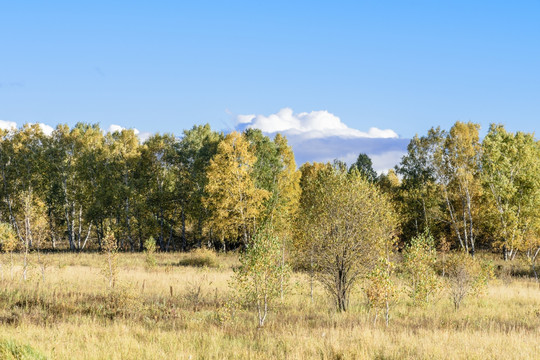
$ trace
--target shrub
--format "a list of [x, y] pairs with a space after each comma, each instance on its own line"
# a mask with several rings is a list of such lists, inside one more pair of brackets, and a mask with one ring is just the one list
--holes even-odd
[[433, 237], [427, 233], [419, 235], [412, 239], [409, 245], [405, 248], [404, 255], [404, 273], [410, 289], [409, 294], [414, 304], [426, 305], [430, 302], [430, 298], [441, 288], [441, 284], [435, 269], [436, 261], [437, 260]]
[[396, 285], [391, 276], [395, 267], [393, 263], [384, 258], [380, 258], [377, 265], [373, 271], [367, 278], [367, 285], [365, 289], [369, 307], [375, 310], [374, 324], [376, 323], [379, 312], [383, 312], [387, 327], [389, 323], [389, 315], [390, 307], [396, 299], [398, 294]]
[[489, 262], [482, 263], [465, 253], [455, 253], [450, 256], [448, 260], [448, 276], [450, 295], [457, 311], [465, 297], [477, 295], [481, 294], [487, 286], [489, 280], [494, 277], [493, 265]]
[[273, 234], [272, 229], [262, 228], [254, 237], [240, 258], [240, 267], [236, 270], [232, 284], [237, 293], [243, 301], [248, 305], [254, 305], [257, 311], [259, 328], [263, 326], [273, 300], [280, 296], [281, 284], [282, 278], [287, 280], [289, 275], [288, 268], [281, 260], [281, 244], [278, 238]]
[[153, 237], [151, 237], [146, 240], [144, 244], [146, 257], [145, 256], [145, 260], [147, 268], [153, 268], [155, 267], [157, 263], [155, 255], [156, 249], [156, 245], [155, 241]]
[[186, 258], [179, 261], [179, 265], [182, 266], [207, 267], [212, 268], [219, 268], [219, 263], [218, 258], [215, 252], [209, 249], [203, 248], [192, 250]]

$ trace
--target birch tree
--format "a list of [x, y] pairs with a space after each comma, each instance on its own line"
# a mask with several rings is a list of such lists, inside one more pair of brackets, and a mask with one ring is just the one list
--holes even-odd
[[446, 208], [446, 218], [461, 249], [474, 256], [477, 235], [476, 228], [479, 215], [479, 207], [482, 190], [480, 179], [480, 161], [481, 147], [479, 139], [479, 124], [456, 122], [445, 137], [443, 145], [436, 150], [434, 161], [436, 177], [441, 187]]
[[503, 250], [503, 256], [505, 260], [514, 258], [518, 250], [523, 250], [533, 258], [538, 254], [533, 245], [536, 233], [535, 228], [539, 218], [538, 211], [540, 204], [540, 148], [533, 135], [520, 132], [514, 133], [507, 132], [502, 125], [492, 125], [483, 142], [482, 163], [482, 178], [488, 199], [494, 205], [486, 209], [493, 209], [491, 216], [496, 239], [494, 245]]
[[131, 250], [133, 251], [135, 247], [132, 222], [134, 211], [136, 195], [135, 171], [137, 163], [140, 159], [140, 150], [139, 141], [133, 130], [128, 130], [124, 129], [107, 135], [106, 140], [108, 144], [111, 164], [111, 170], [112, 184], [115, 190], [115, 203], [116, 207], [115, 212], [117, 227], [122, 233], [117, 235], [117, 240], [120, 240], [119, 248], [123, 249], [125, 239]]
[[280, 242], [273, 232], [272, 227], [263, 227], [255, 234], [240, 257], [240, 266], [236, 272], [234, 278], [234, 286], [239, 293], [244, 302], [255, 307], [257, 312], [258, 322], [259, 327], [263, 327], [269, 311], [273, 303], [280, 293], [281, 283], [282, 279], [287, 279], [289, 273], [288, 268], [285, 264], [281, 262], [281, 255]]
[[262, 211], [264, 202], [270, 195], [267, 190], [257, 188], [252, 178], [253, 167], [257, 159], [249, 150], [249, 144], [239, 132], [231, 132], [219, 143], [217, 153], [211, 161], [207, 171], [208, 181], [205, 189], [208, 195], [204, 200], [205, 205], [212, 209], [212, 215], [210, 219], [211, 226], [217, 231], [223, 240], [227, 238], [233, 241], [241, 236], [244, 246], [248, 244], [250, 236], [255, 230]]
[[218, 145], [223, 138], [222, 134], [211, 130], [210, 125], [206, 124], [201, 126], [195, 126], [191, 129], [185, 130], [179, 144], [178, 150], [178, 156], [182, 169], [177, 176], [181, 176], [179, 183], [182, 187], [186, 202], [186, 213], [195, 224], [195, 233], [196, 241], [199, 247], [202, 245], [202, 239], [206, 230], [209, 245], [213, 236], [211, 229], [206, 222], [211, 215], [211, 210], [203, 199], [207, 197], [206, 186], [208, 182], [207, 171], [211, 160], [217, 152]]
[[445, 134], [440, 128], [431, 128], [426, 136], [415, 135], [408, 145], [406, 154], [396, 168], [398, 174], [402, 176], [401, 192], [403, 212], [403, 234], [405, 238], [409, 239], [427, 231], [437, 235], [441, 230], [443, 218], [441, 211], [444, 205], [441, 188], [437, 181], [435, 162], [435, 154], [442, 146]]

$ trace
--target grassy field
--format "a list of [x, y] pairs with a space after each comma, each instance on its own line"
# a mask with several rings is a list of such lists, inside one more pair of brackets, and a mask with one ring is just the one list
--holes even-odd
[[144, 254], [118, 254], [118, 280], [114, 290], [110, 290], [103, 269], [106, 263], [102, 254], [45, 254], [45, 279], [33, 253], [28, 281], [21, 281], [21, 255], [14, 255], [12, 269], [9, 256], [3, 254], [0, 258], [2, 263], [0, 295], [0, 358], [13, 359], [332, 359], [540, 359], [540, 288], [533, 280], [503, 275], [491, 282], [485, 294], [477, 298], [467, 300], [457, 312], [443, 291], [435, 303], [425, 308], [412, 307], [403, 293], [391, 311], [390, 327], [386, 327], [383, 321], [373, 322], [374, 317], [365, 306], [365, 300], [360, 290], [355, 294], [349, 313], [336, 313], [320, 288], [316, 289], [313, 304], [310, 298], [308, 278], [295, 272], [286, 299], [277, 302], [264, 328], [257, 328], [254, 311], [247, 309], [234, 309], [227, 305], [229, 296], [228, 282], [237, 263], [235, 255], [220, 255], [207, 267], [200, 267], [201, 261], [188, 254], [156, 254], [157, 266], [147, 269]]

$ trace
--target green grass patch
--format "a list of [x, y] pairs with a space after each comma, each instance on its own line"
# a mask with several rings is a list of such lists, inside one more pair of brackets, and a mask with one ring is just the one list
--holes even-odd
[[46, 357], [28, 345], [21, 345], [17, 343], [12, 340], [0, 340], [0, 358], [4, 360], [43, 360], [47, 359]]

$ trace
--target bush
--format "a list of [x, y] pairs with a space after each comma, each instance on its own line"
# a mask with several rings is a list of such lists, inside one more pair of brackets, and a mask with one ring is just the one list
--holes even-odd
[[233, 288], [246, 305], [252, 305], [256, 307], [257, 311], [259, 328], [263, 326], [272, 303], [280, 294], [282, 279], [287, 282], [289, 274], [289, 269], [281, 260], [281, 244], [278, 238], [274, 233], [272, 228], [262, 228], [257, 232], [240, 257], [240, 267], [236, 270], [231, 284]]
[[404, 272], [410, 289], [409, 294], [414, 304], [427, 305], [430, 301], [430, 299], [441, 287], [439, 279], [435, 270], [436, 260], [436, 254], [433, 237], [427, 233], [419, 235], [412, 239], [410, 244], [405, 248], [404, 255]]
[[398, 295], [398, 289], [391, 276], [394, 270], [395, 265], [385, 258], [380, 258], [375, 270], [367, 277], [367, 283], [365, 290], [368, 301], [368, 306], [375, 310], [374, 324], [376, 323], [379, 312], [383, 312], [387, 327], [389, 323], [389, 315], [390, 307], [394, 302]]
[[487, 286], [489, 280], [494, 277], [494, 270], [491, 262], [480, 262], [467, 254], [463, 253], [455, 253], [448, 258], [448, 273], [450, 296], [457, 311], [465, 297], [477, 295], [481, 294]]
[[204, 248], [200, 248], [192, 251], [189, 254], [186, 258], [179, 261], [179, 265], [182, 266], [207, 267], [212, 268], [219, 268], [219, 263], [218, 258], [215, 252], [211, 250]]
[[145, 258], [145, 262], [148, 269], [153, 268], [156, 266], [157, 262], [155, 255], [156, 249], [156, 243], [153, 237], [151, 237], [146, 240], [144, 244], [146, 257]]

